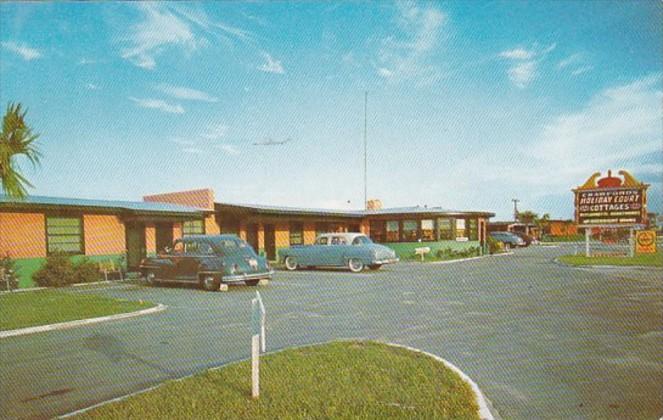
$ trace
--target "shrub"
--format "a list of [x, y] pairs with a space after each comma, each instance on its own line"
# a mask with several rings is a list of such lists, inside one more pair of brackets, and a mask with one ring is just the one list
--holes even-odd
[[48, 256], [41, 268], [32, 275], [33, 282], [42, 287], [60, 287], [75, 282], [74, 267], [69, 257], [67, 254], [57, 251]]
[[489, 254], [495, 254], [504, 252], [504, 244], [500, 241], [497, 240], [492, 237], [489, 236], [488, 239]]
[[74, 283], [86, 283], [98, 281], [100, 280], [100, 273], [97, 264], [86, 257], [84, 257], [74, 265]]
[[8, 253], [4, 257], [0, 258], [0, 290], [12, 290], [18, 288], [18, 279], [16, 275], [15, 262]]

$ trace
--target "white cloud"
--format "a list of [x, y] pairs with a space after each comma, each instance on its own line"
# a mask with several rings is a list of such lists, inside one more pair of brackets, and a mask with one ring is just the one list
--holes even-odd
[[89, 90], [97, 90], [101, 88], [97, 85], [93, 83], [86, 83], [85, 87]]
[[[627, 84], [610, 87], [598, 92], [580, 109], [553, 117], [534, 134], [533, 140], [506, 148], [498, 143], [479, 156], [459, 161], [448, 176], [463, 180], [465, 190], [489, 193], [494, 186], [497, 176], [501, 185], [507, 186], [532, 202], [544, 196], [547, 200], [556, 195], [563, 202], [568, 198], [569, 210], [572, 204], [570, 189], [580, 184], [595, 171], [627, 169], [637, 177], [657, 175], [659, 181], [663, 176], [663, 167], [651, 157], [660, 155], [661, 148], [660, 113], [663, 94], [660, 87], [661, 74], [655, 74]], [[660, 191], [660, 182], [653, 187]]]
[[535, 54], [533, 51], [528, 50], [521, 48], [516, 48], [516, 49], [504, 51], [500, 53], [501, 57], [510, 59], [527, 60], [533, 58]]
[[284, 73], [284, 69], [282, 65], [281, 61], [274, 59], [269, 53], [263, 52], [262, 55], [266, 61], [265, 63], [258, 67], [260, 71], [271, 73], [282, 74]]
[[13, 41], [5, 41], [1, 43], [2, 47], [12, 52], [17, 54], [22, 57], [25, 61], [29, 61], [41, 58], [42, 54], [36, 49], [31, 47], [24, 43], [17, 43]]
[[582, 55], [578, 53], [575, 53], [559, 61], [557, 67], [560, 69], [566, 68], [566, 67], [580, 63], [582, 60]]
[[208, 128], [207, 131], [200, 136], [208, 140], [217, 140], [222, 138], [226, 136], [228, 130], [228, 126], [222, 123], [215, 125]]
[[188, 148], [183, 148], [182, 147], [181, 152], [192, 154], [204, 154], [204, 151], [201, 149], [193, 147], [186, 147]]
[[588, 65], [577, 68], [570, 73], [575, 76], [591, 71], [593, 68], [593, 66]]
[[233, 145], [229, 144], [222, 144], [215, 146], [219, 149], [220, 149], [228, 154], [233, 155], [237, 155], [240, 153], [238, 149]]
[[138, 3], [138, 8], [143, 14], [143, 20], [131, 28], [130, 45], [122, 51], [122, 57], [145, 69], [154, 69], [156, 65], [155, 57], [164, 52], [167, 47], [176, 46], [180, 48], [186, 53], [190, 53], [206, 43], [206, 39], [195, 35], [188, 22], [178, 17], [162, 4], [156, 3]]
[[183, 107], [178, 104], [172, 104], [160, 99], [145, 98], [141, 98], [129, 97], [129, 99], [136, 103], [140, 107], [151, 109], [155, 109], [159, 110], [163, 112], [170, 113], [181, 114], [185, 112]]
[[508, 70], [509, 79], [518, 87], [521, 88], [525, 88], [533, 81], [536, 76], [537, 64], [535, 61], [524, 61], [526, 62], [516, 63]]
[[530, 85], [537, 77], [539, 64], [546, 56], [556, 48], [556, 43], [553, 43], [543, 49], [536, 44], [531, 49], [527, 49], [520, 47], [503, 51], [498, 55], [511, 63], [507, 73], [510, 80], [517, 87], [523, 89]]
[[169, 85], [170, 84], [161, 84], [156, 87], [156, 89], [170, 96], [178, 99], [208, 102], [218, 102], [218, 98], [211, 95], [205, 92], [198, 90], [186, 87]]
[[382, 44], [378, 56], [379, 64], [377, 68], [378, 75], [392, 81], [416, 79], [426, 83], [431, 82], [439, 78], [439, 69], [428, 62], [428, 58], [438, 45], [441, 31], [447, 19], [446, 15], [438, 9], [428, 4], [423, 9], [416, 2], [402, 2], [397, 4], [398, 13], [396, 17], [397, 26], [401, 32], [401, 36], [392, 35], [382, 40]]

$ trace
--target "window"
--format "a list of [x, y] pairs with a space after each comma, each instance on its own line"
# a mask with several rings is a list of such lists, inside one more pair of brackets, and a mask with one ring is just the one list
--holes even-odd
[[373, 241], [378, 243], [385, 242], [385, 222], [380, 220], [371, 220], [370, 223], [370, 235]]
[[434, 220], [430, 219], [421, 220], [421, 239], [424, 241], [434, 241], [435, 239]]
[[399, 222], [397, 221], [387, 221], [386, 224], [386, 241], [389, 242], [398, 242], [399, 240]]
[[418, 224], [416, 220], [403, 220], [402, 237], [402, 241], [417, 241], [418, 237]]
[[455, 240], [454, 227], [455, 223], [453, 218], [439, 218], [438, 222], [439, 240]]
[[468, 223], [469, 227], [468, 232], [469, 230], [469, 240], [473, 241], [477, 241], [478, 239], [478, 226], [477, 219], [468, 219]]
[[316, 242], [316, 244], [321, 245], [328, 245], [328, 237], [324, 236], [325, 237], [320, 237]]
[[323, 222], [319, 222], [315, 224], [316, 237], [317, 237], [322, 234], [330, 232], [329, 231], [329, 227], [328, 223]]
[[184, 245], [185, 250], [185, 254], [198, 254], [200, 250], [200, 244], [197, 242], [193, 241], [191, 242], [185, 242]]
[[48, 249], [47, 250], [49, 254], [56, 251], [60, 251], [73, 254], [80, 254], [84, 253], [83, 242], [82, 218], [78, 217], [46, 217], [46, 229]]
[[467, 239], [466, 232], [466, 223], [465, 219], [456, 219], [456, 239]]
[[183, 236], [192, 235], [203, 234], [205, 233], [204, 228], [204, 224], [203, 220], [193, 220], [189, 221], [185, 221], [183, 224]]
[[332, 236], [331, 243], [333, 245], [345, 245], [347, 244], [346, 239], [345, 237], [338, 236], [334, 236], [333, 238]]
[[290, 245], [303, 245], [303, 223], [297, 222], [291, 222], [290, 225], [289, 237], [290, 241]]

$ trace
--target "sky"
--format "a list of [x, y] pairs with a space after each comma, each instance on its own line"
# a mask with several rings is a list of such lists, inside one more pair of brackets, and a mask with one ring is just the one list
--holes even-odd
[[[663, 5], [661, 1], [283, 2], [53, 3], [0, 3], [0, 105], [18, 101], [28, 108], [27, 121], [40, 135], [41, 165], [34, 169], [25, 161], [19, 162], [34, 187], [29, 194], [87, 198], [139, 200], [146, 194], [207, 187], [214, 189], [217, 201], [342, 209], [363, 207], [364, 92], [367, 92], [368, 197], [381, 199], [385, 207], [425, 205], [461, 210], [494, 211], [497, 220], [511, 219], [513, 198], [520, 199], [520, 209], [550, 214], [554, 218], [573, 218], [573, 189], [595, 172], [625, 169], [649, 185], [649, 210], [662, 212], [663, 144], [662, 95], [663, 43]], [[284, 142], [280, 145], [254, 145], [268, 142]]]

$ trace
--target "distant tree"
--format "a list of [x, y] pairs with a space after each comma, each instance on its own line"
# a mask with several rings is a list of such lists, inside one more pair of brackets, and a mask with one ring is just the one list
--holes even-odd
[[17, 161], [19, 157], [26, 157], [34, 166], [39, 163], [40, 153], [37, 149], [35, 142], [39, 134], [33, 134], [31, 128], [26, 124], [25, 119], [26, 111], [22, 110], [21, 104], [16, 104], [10, 103], [3, 118], [2, 127], [0, 134], [0, 182], [2, 187], [2, 191], [8, 196], [16, 198], [23, 198], [27, 196], [27, 187], [32, 187], [32, 185], [25, 177], [22, 173]]
[[537, 226], [541, 234], [549, 234], [548, 230], [550, 225], [550, 214], [545, 212], [542, 216], [538, 217], [535, 223]]
[[534, 212], [527, 210], [522, 212], [518, 212], [518, 219], [517, 221], [524, 224], [534, 224], [535, 222], [538, 218], [538, 214]]

